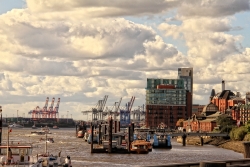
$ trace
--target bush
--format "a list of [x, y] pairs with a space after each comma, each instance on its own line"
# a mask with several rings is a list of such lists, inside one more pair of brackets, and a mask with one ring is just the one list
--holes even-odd
[[230, 133], [230, 138], [233, 140], [242, 141], [247, 133], [247, 131], [245, 127], [243, 126], [242, 126], [238, 128], [233, 128], [231, 132]]
[[250, 134], [248, 134], [250, 133], [246, 134], [243, 140], [246, 141], [250, 141]]

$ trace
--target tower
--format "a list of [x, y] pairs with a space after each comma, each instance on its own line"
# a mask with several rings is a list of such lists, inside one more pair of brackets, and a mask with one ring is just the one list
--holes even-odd
[[178, 78], [180, 78], [184, 80], [184, 85], [186, 90], [187, 90], [193, 94], [193, 69], [192, 67], [190, 68], [178, 68]]

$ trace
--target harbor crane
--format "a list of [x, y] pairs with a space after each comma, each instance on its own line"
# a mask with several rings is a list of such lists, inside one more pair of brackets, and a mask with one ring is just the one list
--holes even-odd
[[41, 108], [38, 106], [32, 110], [29, 111], [28, 114], [32, 114], [32, 119], [33, 121], [37, 121], [42, 119], [46, 120], [44, 119], [51, 119], [51, 118], [55, 119], [59, 118], [59, 114], [58, 109], [59, 111], [60, 98], [58, 98], [58, 101], [56, 107], [53, 108], [55, 99], [53, 96], [52, 101], [50, 107], [48, 108], [49, 97], [47, 97], [45, 103], [44, 107], [42, 108]]
[[103, 119], [103, 111], [105, 107], [108, 97], [108, 95], [105, 95], [103, 99], [104, 100], [98, 100], [98, 101], [95, 108], [92, 108], [92, 122], [94, 121], [99, 122], [97, 121], [102, 121]]

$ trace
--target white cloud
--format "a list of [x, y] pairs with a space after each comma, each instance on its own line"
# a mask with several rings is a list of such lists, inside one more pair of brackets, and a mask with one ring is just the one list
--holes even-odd
[[[83, 117], [80, 111], [93, 107], [105, 94], [110, 95], [106, 105], [111, 106], [123, 96], [122, 106], [129, 101], [132, 95], [136, 97], [134, 106], [145, 104], [145, 96], [146, 78], [177, 78], [177, 67], [194, 67], [194, 102], [207, 103], [208, 96], [212, 88], [221, 90], [220, 79], [225, 79], [229, 89], [247, 91], [247, 83], [250, 70], [248, 66], [249, 62], [250, 49], [239, 47], [244, 39], [242, 35], [235, 35], [229, 32], [243, 29], [242, 25], [236, 26], [232, 25], [232, 20], [237, 19], [234, 14], [245, 11], [249, 11], [249, 1], [245, 0], [239, 1], [230, 0], [226, 1], [214, 0], [164, 0], [157, 1], [147, 0], [94, 1], [46, 0], [27, 0], [27, 9], [14, 9], [0, 16], [0, 97], [5, 110], [15, 112], [18, 107], [21, 112], [26, 113], [37, 106], [43, 107], [46, 97], [61, 97], [61, 104], [59, 112], [65, 115], [67, 110], [79, 118]], [[169, 39], [185, 41], [187, 53], [178, 50], [178, 41], [175, 45], [167, 42]], [[136, 20], [140, 20], [144, 16], [148, 17], [149, 24], [135, 23], [122, 16], [129, 16]], [[154, 24], [160, 21], [156, 19], [167, 20], [154, 28]], [[243, 85], [241, 89], [237, 84]]]

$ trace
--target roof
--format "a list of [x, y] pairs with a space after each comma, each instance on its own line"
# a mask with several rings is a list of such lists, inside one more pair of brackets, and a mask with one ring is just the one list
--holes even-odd
[[0, 149], [9, 147], [10, 148], [32, 148], [31, 144], [30, 146], [26, 145], [27, 146], [19, 145], [8, 145], [10, 146], [5, 145], [1, 145], [0, 148]]
[[221, 92], [216, 94], [216, 97], [223, 99], [229, 100], [230, 98], [231, 97], [236, 95], [230, 90], [224, 90]]
[[217, 106], [215, 104], [211, 103], [207, 105], [203, 108], [202, 114], [203, 113], [212, 112], [217, 112], [219, 110]]
[[208, 120], [210, 118], [216, 118], [222, 115], [226, 115], [224, 114], [222, 114], [222, 113], [218, 111], [218, 112], [215, 113], [208, 116], [207, 115]]
[[216, 119], [207, 119], [199, 121], [200, 122], [216, 122]]

